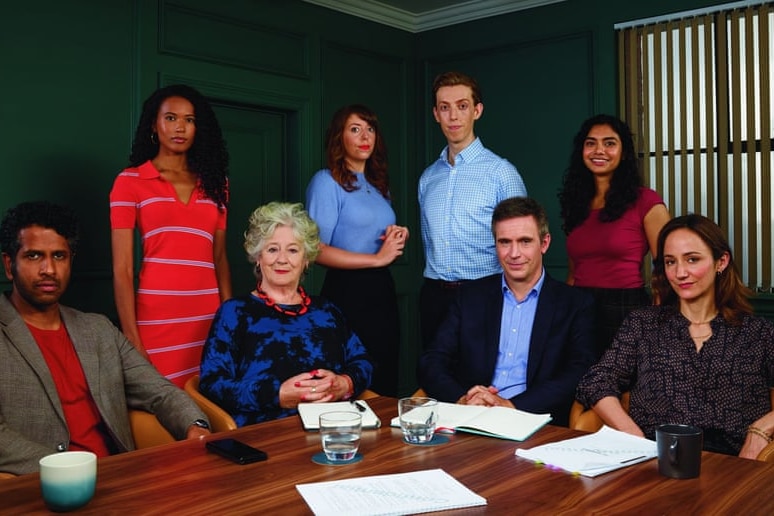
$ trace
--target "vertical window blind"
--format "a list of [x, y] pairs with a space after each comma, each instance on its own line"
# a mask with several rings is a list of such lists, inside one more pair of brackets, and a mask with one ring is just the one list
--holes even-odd
[[771, 75], [774, 64], [774, 3], [724, 9], [714, 12], [622, 28], [617, 31], [619, 67], [620, 113], [634, 131], [646, 184], [661, 193], [672, 215], [701, 213], [715, 220], [726, 232], [744, 279], [751, 288], [766, 292], [773, 292], [772, 234], [774, 217], [772, 210], [772, 172], [773, 150], [772, 104], [774, 97]]

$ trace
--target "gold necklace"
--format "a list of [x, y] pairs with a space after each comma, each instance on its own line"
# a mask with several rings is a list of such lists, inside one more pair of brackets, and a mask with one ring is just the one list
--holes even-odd
[[705, 325], [709, 323], [716, 318], [717, 314], [717, 311], [714, 315], [710, 316], [710, 318], [706, 320], [702, 321], [695, 321], [691, 320], [688, 316], [683, 313], [682, 314], [692, 325], [696, 325], [698, 326]]

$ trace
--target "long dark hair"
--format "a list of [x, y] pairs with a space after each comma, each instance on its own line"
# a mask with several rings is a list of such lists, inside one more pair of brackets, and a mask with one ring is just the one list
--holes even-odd
[[375, 130], [375, 139], [373, 152], [366, 162], [364, 171], [365, 177], [381, 194], [386, 199], [390, 199], [387, 154], [387, 149], [381, 134], [377, 117], [373, 111], [364, 105], [355, 104], [340, 108], [333, 116], [326, 133], [327, 164], [335, 181], [346, 191], [350, 192], [357, 189], [355, 175], [346, 165], [346, 153], [343, 142], [343, 134], [347, 120], [352, 114], [356, 115], [369, 124]]
[[631, 130], [625, 122], [611, 115], [599, 114], [584, 121], [573, 140], [573, 148], [569, 165], [564, 175], [562, 187], [558, 195], [561, 208], [562, 228], [567, 235], [587, 219], [591, 210], [591, 203], [596, 193], [596, 186], [593, 174], [586, 166], [583, 159], [584, 143], [593, 126], [607, 125], [619, 136], [622, 146], [622, 154], [620, 163], [612, 177], [609, 189], [605, 196], [605, 203], [599, 214], [600, 221], [609, 222], [619, 219], [627, 209], [636, 202], [642, 182], [640, 174]]
[[749, 299], [753, 294], [743, 282], [735, 264], [730, 247], [722, 229], [714, 222], [703, 215], [695, 214], [690, 214], [671, 219], [661, 230], [658, 237], [657, 250], [658, 259], [654, 263], [654, 268], [652, 280], [653, 287], [658, 293], [662, 305], [679, 306], [679, 298], [670, 284], [665, 274], [664, 251], [665, 241], [672, 232], [678, 229], [686, 229], [696, 234], [710, 249], [714, 260], [720, 259], [724, 253], [728, 253], [729, 259], [728, 265], [723, 271], [716, 275], [714, 285], [716, 307], [726, 321], [732, 324], [739, 324], [744, 314], [752, 314], [752, 307]]
[[137, 126], [129, 160], [130, 166], [136, 167], [157, 156], [159, 149], [158, 138], [152, 139], [153, 127], [161, 105], [169, 97], [182, 97], [189, 101], [194, 107], [196, 133], [192, 145], [186, 154], [188, 166], [198, 177], [205, 195], [217, 204], [219, 208], [226, 208], [228, 204], [228, 186], [227, 181], [229, 158], [221, 130], [211, 105], [196, 89], [186, 85], [178, 84], [160, 88], [145, 100], [139, 122]]

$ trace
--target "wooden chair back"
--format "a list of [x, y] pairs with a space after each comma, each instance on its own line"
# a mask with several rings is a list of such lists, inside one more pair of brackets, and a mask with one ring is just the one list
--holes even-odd
[[132, 409], [128, 410], [130, 425], [136, 448], [139, 449], [175, 442], [175, 438], [163, 427], [154, 414], [142, 410]]
[[221, 432], [229, 430], [235, 430], [237, 426], [233, 418], [223, 409], [200, 393], [199, 388], [199, 375], [194, 375], [187, 380], [184, 386], [185, 391], [197, 404], [202, 412], [204, 412], [209, 420], [212, 432]]

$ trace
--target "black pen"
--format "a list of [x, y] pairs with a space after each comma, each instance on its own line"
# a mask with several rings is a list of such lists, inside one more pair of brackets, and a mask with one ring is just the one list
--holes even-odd
[[366, 410], [366, 408], [362, 405], [357, 402], [357, 400], [350, 400], [351, 403], [361, 412], [365, 412]]

